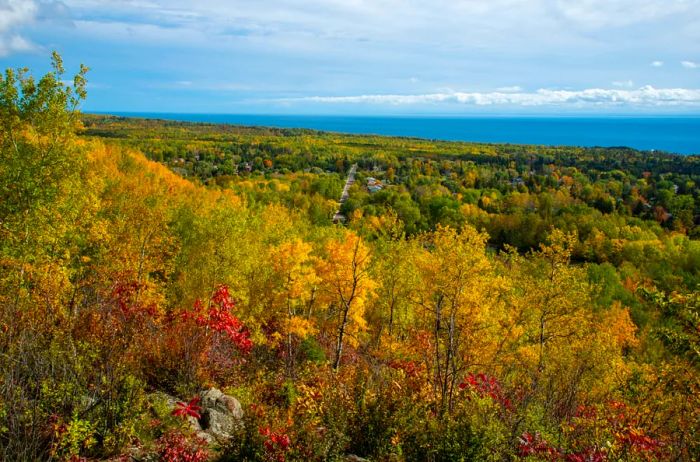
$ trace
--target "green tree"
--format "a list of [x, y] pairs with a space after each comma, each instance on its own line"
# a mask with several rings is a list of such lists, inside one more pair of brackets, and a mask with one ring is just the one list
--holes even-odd
[[86, 74], [88, 69], [82, 65], [71, 87], [63, 83], [64, 68], [61, 57], [55, 51], [52, 56], [52, 70], [37, 81], [26, 69], [7, 69], [4, 76], [0, 76], [0, 223], [5, 225], [11, 216], [27, 212], [41, 203], [50, 201], [59, 193], [61, 181], [73, 172], [75, 159], [71, 154], [73, 137], [80, 123], [78, 108], [80, 103], [86, 96]]

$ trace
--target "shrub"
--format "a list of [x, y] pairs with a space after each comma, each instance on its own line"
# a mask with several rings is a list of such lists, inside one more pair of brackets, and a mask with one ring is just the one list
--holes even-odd
[[422, 422], [416, 422], [413, 426], [406, 428], [406, 432], [403, 436], [402, 448], [405, 460], [411, 460], [431, 462], [464, 462], [474, 460], [480, 460], [481, 444], [469, 424], [465, 420], [446, 417], [442, 419], [428, 417]]
[[209, 460], [210, 456], [207, 446], [207, 442], [201, 438], [195, 437], [189, 437], [178, 431], [173, 431], [164, 435], [157, 441], [155, 454], [151, 454], [154, 461], [165, 462], [205, 462]]

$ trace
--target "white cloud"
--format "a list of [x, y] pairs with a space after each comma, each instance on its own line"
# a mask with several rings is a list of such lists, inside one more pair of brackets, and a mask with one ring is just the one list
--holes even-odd
[[651, 64], [652, 67], [659, 68], [664, 66], [664, 62], [663, 61], [655, 60], [657, 61], [653, 61]]
[[700, 106], [700, 89], [688, 89], [678, 88], [658, 89], [651, 86], [645, 86], [635, 90], [606, 89], [562, 90], [541, 89], [531, 93], [521, 92], [516, 93], [494, 92], [481, 93], [477, 92], [460, 92], [411, 95], [381, 94], [350, 96], [317, 96], [298, 98], [289, 98], [277, 101], [286, 103], [303, 102], [330, 104], [369, 104], [392, 105], [438, 104], [447, 103], [476, 106], [585, 106]]
[[6, 56], [16, 52], [28, 51], [34, 49], [35, 45], [21, 35], [16, 32], [16, 29], [22, 26], [33, 22], [39, 10], [38, 4], [32, 0], [0, 0], [0, 56]]
[[[338, 0], [152, 0], [62, 0], [72, 12], [80, 36], [112, 43], [176, 47], [233, 53], [242, 50], [286, 56], [323, 63], [326, 69], [338, 62], [364, 70], [393, 69], [410, 76], [411, 68], [422, 66], [430, 69], [420, 80], [427, 84], [460, 85], [459, 78], [471, 79], [467, 72], [484, 72], [494, 62], [499, 68], [487, 70], [493, 73], [534, 62], [546, 64], [548, 59], [558, 60], [574, 51], [583, 70], [603, 53], [618, 53], [626, 37], [612, 37], [606, 26], [644, 22], [646, 33], [629, 42], [646, 53], [662, 35], [657, 30], [671, 31], [679, 53], [693, 53], [693, 44], [684, 28], [659, 23], [675, 13], [681, 25], [700, 19], [700, 0], [497, 0]], [[553, 83], [529, 81], [525, 77], [519, 82], [529, 87]], [[579, 81], [560, 84], [586, 85]], [[600, 85], [614, 77], [605, 76]], [[626, 56], [634, 56], [625, 48]], [[374, 78], [366, 74], [365, 81]], [[571, 75], [582, 75], [572, 70]]]
[[689, 61], [685, 60], [687, 61], [682, 61], [681, 64], [684, 68], [689, 69], [695, 69], [700, 68], [700, 64], [697, 63], [692, 61]]
[[34, 44], [23, 37], [16, 34], [8, 36], [0, 36], [0, 57], [9, 55], [13, 53], [20, 52], [31, 51], [37, 48]]
[[[700, 0], [493, 0], [487, 2], [478, 0], [351, 0], [268, 0], [256, 2], [245, 0], [157, 0], [145, 1], [123, 0], [117, 2], [106, 0], [63, 0], [84, 21], [92, 17], [121, 20], [132, 18], [134, 23], [205, 30], [210, 34], [235, 35], [241, 31], [246, 35], [263, 35], [268, 37], [278, 35], [305, 34], [308, 39], [325, 40], [331, 39], [430, 44], [455, 47], [476, 47], [535, 50], [567, 47], [570, 43], [594, 43], [600, 38], [593, 36], [583, 36], [571, 28], [571, 23], [588, 28], [600, 29], [608, 26], [636, 24], [642, 22], [658, 22], [673, 14], [686, 13], [690, 20], [700, 8]], [[534, 42], [544, 47], [531, 47]]]
[[34, 1], [20, 0], [0, 0], [0, 33], [4, 33], [19, 25], [29, 22], [34, 18], [38, 10], [38, 6]]

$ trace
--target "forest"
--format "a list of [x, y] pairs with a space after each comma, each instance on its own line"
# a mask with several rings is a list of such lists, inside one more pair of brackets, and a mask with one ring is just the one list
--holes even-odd
[[[618, 148], [581, 148], [468, 143], [140, 119], [79, 112], [87, 93], [86, 67], [67, 82], [61, 58], [54, 53], [52, 71], [36, 79], [27, 69], [7, 70], [0, 79], [0, 459], [11, 461], [512, 461], [699, 461], [700, 457], [700, 157]], [[356, 179], [340, 209], [338, 201], [351, 166], [357, 165]], [[338, 209], [345, 219], [337, 224], [331, 219]]]

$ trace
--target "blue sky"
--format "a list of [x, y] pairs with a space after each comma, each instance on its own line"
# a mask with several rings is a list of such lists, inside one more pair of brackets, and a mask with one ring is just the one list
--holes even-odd
[[82, 61], [91, 68], [87, 111], [205, 112], [218, 113], [380, 113], [427, 114], [600, 113], [700, 114], [700, 0], [196, 0], [108, 0], [0, 0], [0, 67], [27, 66], [39, 73], [47, 70], [50, 51], [56, 49], [63, 55], [67, 68], [74, 71]]

